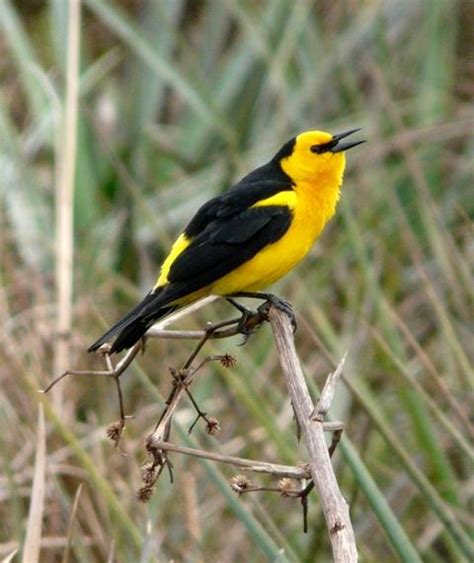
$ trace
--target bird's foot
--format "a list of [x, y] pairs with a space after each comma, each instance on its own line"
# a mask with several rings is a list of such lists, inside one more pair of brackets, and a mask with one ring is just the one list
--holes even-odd
[[[258, 326], [263, 320], [268, 320], [268, 315], [269, 311], [272, 306], [286, 314], [289, 317], [294, 333], [297, 329], [297, 323], [295, 314], [291, 303], [273, 294], [257, 292], [239, 292], [226, 299], [240, 310], [246, 312], [248, 316], [244, 320], [244, 312], [242, 320], [248, 323], [250, 319], [259, 318]], [[241, 297], [259, 299], [264, 300], [264, 303], [258, 307], [256, 314], [232, 299], [232, 297]], [[250, 311], [253, 315], [249, 315]]]
[[258, 312], [265, 313], [268, 317], [268, 313], [271, 307], [274, 307], [280, 311], [284, 312], [290, 320], [293, 331], [294, 334], [297, 329], [297, 325], [296, 316], [293, 307], [290, 302], [287, 301], [272, 294], [267, 294], [267, 298], [265, 302], [258, 308]]
[[243, 335], [243, 340], [240, 346], [245, 345], [249, 339], [251, 335], [255, 333], [260, 326], [266, 319], [262, 312], [253, 310], [241, 304], [231, 297], [227, 297], [226, 300], [241, 312], [241, 317], [238, 322], [237, 329], [239, 333]]

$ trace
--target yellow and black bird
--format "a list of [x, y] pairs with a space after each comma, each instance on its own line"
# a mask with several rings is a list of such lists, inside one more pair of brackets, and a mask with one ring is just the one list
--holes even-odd
[[306, 131], [287, 141], [269, 162], [251, 172], [225, 193], [210, 200], [202, 206], [175, 242], [163, 263], [156, 284], [140, 303], [130, 311], [89, 348], [90, 352], [95, 351], [114, 336], [118, 335], [108, 353], [118, 352], [131, 347], [140, 340], [154, 322], [178, 308], [211, 294], [225, 296], [240, 295], [255, 296], [255, 292], [271, 284], [282, 277], [304, 258], [328, 221], [333, 217], [339, 199], [345, 164], [345, 151], [365, 141], [340, 142], [360, 129], [354, 129], [335, 135], [320, 131]]

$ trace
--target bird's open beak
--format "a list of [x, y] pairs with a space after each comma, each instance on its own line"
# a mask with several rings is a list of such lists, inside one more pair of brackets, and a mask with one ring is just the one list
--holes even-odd
[[346, 142], [340, 143], [341, 140], [347, 137], [352, 134], [361, 130], [359, 127], [355, 129], [350, 130], [334, 135], [331, 144], [334, 143], [334, 145], [329, 152], [335, 153], [342, 152], [361, 144], [367, 141], [364, 140], [352, 142]]

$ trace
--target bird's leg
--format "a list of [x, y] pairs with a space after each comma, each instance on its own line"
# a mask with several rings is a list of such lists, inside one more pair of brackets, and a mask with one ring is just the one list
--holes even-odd
[[268, 320], [268, 311], [263, 310], [263, 306], [255, 310], [246, 307], [234, 299], [230, 295], [225, 299], [241, 312], [241, 317], [237, 325], [238, 332], [243, 335], [243, 340], [240, 346], [242, 346], [246, 344], [250, 336], [256, 332], [264, 322]]
[[246, 307], [231, 297], [226, 297], [226, 300], [232, 305], [239, 311], [240, 311], [243, 317], [247, 317], [255, 313], [256, 312], [251, 309], [247, 307]]
[[262, 322], [257, 318], [261, 316], [259, 312], [246, 307], [231, 297], [226, 297], [226, 300], [237, 309], [241, 313], [241, 317], [239, 321], [237, 326], [238, 332], [244, 336], [244, 339], [241, 345], [245, 345], [249, 338], [257, 329]]
[[257, 312], [261, 314], [265, 314], [268, 313], [268, 307], [272, 306], [285, 313], [290, 318], [294, 333], [297, 328], [297, 324], [295, 314], [291, 303], [273, 294], [258, 292], [238, 292], [231, 295], [230, 298], [236, 297], [251, 298], [264, 300], [264, 303], [258, 307]]

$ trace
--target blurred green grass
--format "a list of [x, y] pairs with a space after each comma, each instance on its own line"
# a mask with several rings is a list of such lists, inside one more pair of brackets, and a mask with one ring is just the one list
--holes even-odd
[[[301, 319], [296, 343], [315, 393], [336, 359], [349, 349], [345, 380], [330, 415], [346, 423], [346, 433], [334, 459], [340, 485], [349, 502], [362, 561], [472, 561], [472, 407], [472, 245], [474, 130], [473, 6], [469, 1], [431, 0], [341, 3], [279, 0], [167, 1], [82, 1], [80, 100], [75, 196], [74, 319], [70, 363], [75, 368], [101, 365], [83, 352], [95, 335], [133, 304], [155, 279], [157, 266], [177, 232], [201, 203], [270, 156], [289, 136], [310, 127], [334, 131], [359, 125], [369, 142], [349, 155], [343, 196], [337, 216], [304, 264], [274, 288], [292, 302]], [[299, 503], [267, 494], [236, 499], [227, 484], [231, 469], [173, 456], [175, 484], [162, 477], [148, 506], [138, 505], [139, 469], [145, 458], [143, 440], [158, 416], [169, 385], [168, 366], [180, 366], [192, 345], [181, 342], [154, 342], [124, 380], [127, 412], [135, 414], [124, 436], [125, 459], [104, 439], [106, 426], [117, 418], [116, 399], [109, 381], [78, 379], [64, 383], [64, 411], [60, 417], [46, 399], [48, 458], [41, 561], [58, 561], [65, 549], [68, 522], [78, 484], [84, 482], [73, 531], [73, 559], [79, 561], [104, 561], [114, 544], [115, 560], [328, 561], [331, 551], [315, 494], [310, 500], [309, 534], [303, 535]], [[58, 135], [65, 85], [68, 9], [62, 0], [23, 2], [2, 0], [0, 14], [0, 149], [1, 271], [0, 418], [1, 422], [0, 557], [23, 545], [31, 490], [39, 388], [52, 380], [55, 339], [55, 186], [61, 143]], [[199, 428], [189, 438], [184, 431], [194, 414], [188, 404], [181, 405], [174, 440], [233, 454], [290, 463], [305, 459], [304, 449], [296, 441], [292, 415], [273, 349], [270, 331], [265, 327], [242, 349], [233, 342], [210, 343], [207, 350], [235, 353], [240, 365], [231, 371], [215, 365], [198, 379], [194, 391], [201, 405], [221, 422], [222, 432], [213, 440]], [[199, 312], [186, 326], [197, 326], [230, 313], [223, 304]]]

